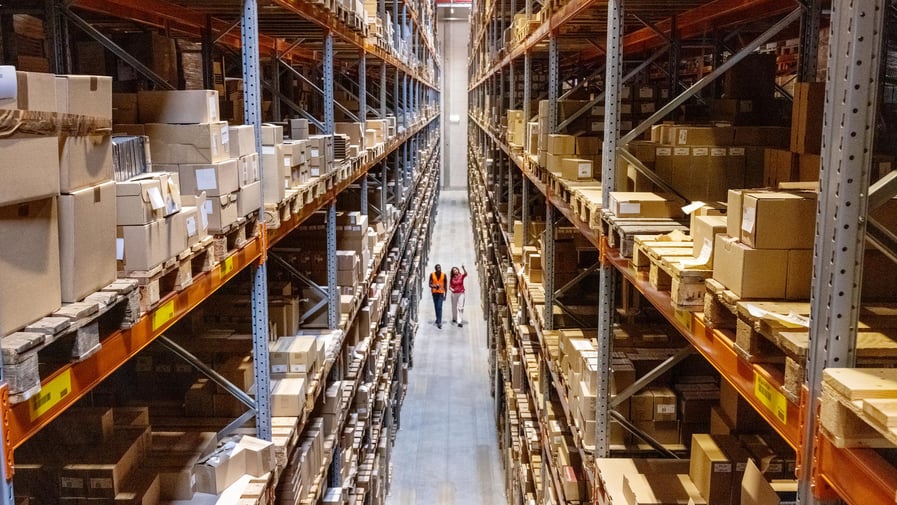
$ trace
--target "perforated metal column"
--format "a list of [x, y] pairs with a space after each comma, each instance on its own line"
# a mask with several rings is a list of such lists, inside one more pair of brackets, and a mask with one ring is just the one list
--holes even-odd
[[[252, 267], [251, 273], [253, 278], [251, 303], [253, 338], [253, 365], [256, 388], [256, 415], [257, 437], [266, 440], [271, 440], [270, 372], [268, 349], [268, 308], [267, 269], [265, 263]], [[244, 0], [241, 31], [244, 89], [244, 110], [245, 122], [255, 127], [257, 153], [262, 151], [260, 127], [262, 121], [261, 110], [260, 69], [258, 55], [258, 17], [256, 0]], [[264, 223], [264, 208], [262, 204], [259, 211], [259, 221]], [[264, 187], [264, 183], [260, 183], [260, 188]], [[260, 181], [263, 176], [260, 172]]]
[[334, 201], [328, 206], [326, 222], [327, 270], [328, 288], [327, 292], [328, 296], [328, 326], [331, 330], [339, 327], [340, 301], [337, 283], [337, 264], [336, 221], [336, 202]]
[[323, 63], [324, 81], [324, 134], [333, 134], [334, 130], [334, 59], [333, 36], [331, 32], [328, 32], [325, 37], [324, 44], [324, 59]]
[[[817, 412], [823, 370], [827, 367], [855, 367], [858, 312], [860, 304], [867, 200], [875, 123], [885, 0], [854, 0], [832, 3], [831, 24], [822, 147], [822, 168], [820, 174], [820, 192], [817, 208], [812, 287], [809, 348], [806, 365], [809, 413]], [[809, 415], [804, 432], [802, 460], [807, 467], [799, 472], [799, 499], [801, 503], [814, 503], [809, 467], [813, 462], [817, 419], [815, 415]]]

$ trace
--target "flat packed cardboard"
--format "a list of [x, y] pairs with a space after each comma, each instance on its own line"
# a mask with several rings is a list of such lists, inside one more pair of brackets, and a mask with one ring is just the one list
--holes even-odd
[[754, 249], [726, 235], [716, 235], [713, 256], [713, 278], [721, 283], [741, 298], [784, 298], [787, 272], [787, 263], [788, 251], [779, 249]]
[[118, 270], [129, 271], [143, 271], [151, 269], [168, 259], [167, 227], [164, 220], [158, 220], [145, 225], [133, 226], [117, 226], [117, 259], [123, 262]]
[[60, 191], [65, 193], [111, 180], [113, 176], [112, 153], [112, 146], [111, 137], [102, 135], [87, 135], [70, 137], [60, 136], [58, 144], [60, 176]]
[[0, 208], [0, 264], [0, 317], [0, 335], [6, 335], [55, 311], [61, 306], [61, 288], [57, 202], [55, 197]]
[[200, 124], [179, 125], [152, 123], [145, 125], [146, 133], [150, 140], [150, 147], [154, 163], [182, 164], [199, 164], [214, 163], [227, 160], [230, 156], [228, 128], [226, 121]]
[[194, 124], [219, 122], [220, 121], [218, 92], [214, 90], [163, 90], [161, 91], [139, 91], [138, 96], [138, 103], [140, 122], [148, 123]]
[[109, 182], [61, 196], [59, 202], [59, 224], [61, 287], [62, 301], [67, 303], [79, 301], [89, 294], [113, 282], [116, 277], [116, 190], [114, 181]]
[[708, 503], [717, 504], [728, 502], [732, 489], [733, 464], [709, 434], [696, 434], [692, 437], [689, 475], [702, 495]]
[[255, 131], [253, 125], [237, 125], [228, 127], [229, 134], [228, 138], [231, 158], [237, 158], [251, 154], [256, 152]]
[[816, 202], [814, 198], [807, 198], [803, 195], [779, 192], [768, 192], [764, 193], [750, 193], [743, 196], [740, 240], [746, 244], [757, 249], [812, 249], [815, 231], [815, 222]]
[[81, 115], [112, 120], [112, 78], [107, 76], [69, 75], [62, 75], [56, 77], [56, 84], [57, 112]]
[[13, 74], [5, 75], [0, 74], [0, 81], [15, 80], [17, 91], [15, 99], [0, 100], [0, 109], [15, 109], [48, 112], [56, 112], [57, 108], [55, 74], [17, 71]]
[[610, 192], [610, 209], [619, 217], [678, 217], [682, 215], [681, 207], [683, 202], [675, 196], [665, 194], [642, 192]]
[[57, 136], [15, 135], [11, 137], [0, 139], [0, 179], [6, 182], [0, 185], [0, 206], [39, 199], [58, 195], [60, 190], [60, 173], [58, 151], [59, 145]]
[[235, 192], [240, 188], [238, 159], [231, 159], [211, 164], [179, 164], [180, 188], [182, 194], [194, 194], [205, 191], [208, 196], [220, 196]]

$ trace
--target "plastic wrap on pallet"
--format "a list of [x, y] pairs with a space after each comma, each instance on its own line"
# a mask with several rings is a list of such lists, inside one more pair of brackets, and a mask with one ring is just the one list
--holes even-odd
[[151, 159], [149, 147], [148, 137], [144, 136], [115, 136], [112, 138], [113, 150], [113, 163], [114, 177], [117, 182], [122, 182], [151, 170]]

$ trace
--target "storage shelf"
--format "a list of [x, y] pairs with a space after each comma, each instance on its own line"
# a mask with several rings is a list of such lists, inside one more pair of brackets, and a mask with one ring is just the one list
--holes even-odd
[[[676, 29], [681, 40], [706, 35], [709, 27], [719, 28], [736, 24], [746, 24], [753, 21], [773, 17], [795, 9], [797, 5], [791, 0], [717, 0], [678, 14], [676, 20]], [[551, 33], [559, 33], [560, 29], [592, 6], [604, 7], [604, 3], [596, 0], [570, 0], [556, 11], [503, 58], [494, 64], [485, 72], [472, 78], [473, 84], [469, 85], [469, 92], [480, 86], [496, 73], [546, 40]], [[647, 27], [623, 35], [623, 54], [637, 54], [667, 44], [666, 37]], [[636, 1], [626, 4], [626, 11], [645, 15], [650, 12], [651, 3]], [[598, 47], [581, 51], [579, 61], [590, 60], [604, 56], [603, 50]], [[660, 21], [654, 26], [665, 34], [670, 31], [670, 21]], [[605, 28], [600, 26], [600, 32], [604, 34]]]
[[[228, 19], [241, 16], [242, 3], [231, 0], [223, 0], [215, 5], [162, 0], [75, 0], [71, 6], [160, 28], [171, 28], [199, 39], [205, 29], [207, 17], [211, 19], [213, 30], [223, 34], [221, 41], [234, 48], [241, 48], [240, 32], [219, 17], [223, 15]], [[396, 68], [434, 90], [439, 90], [438, 85], [420, 74], [394, 55], [350, 29], [333, 13], [307, 0], [274, 0], [268, 8], [280, 8], [280, 20], [286, 24], [278, 27], [278, 31], [293, 31], [298, 39], [306, 30], [299, 25], [289, 30], [289, 19], [311, 22], [339, 39]], [[300, 46], [282, 54], [292, 43], [283, 40], [284, 33], [279, 33], [280, 37], [269, 36], [262, 31], [259, 38], [260, 53], [264, 56], [271, 55], [293, 56], [309, 61], [315, 61], [320, 56], [315, 50]]]
[[[7, 439], [14, 450], [81, 398], [89, 391], [216, 291], [239, 272], [258, 261], [262, 255], [261, 240], [257, 237], [250, 240], [241, 248], [211, 271], [197, 275], [189, 287], [162, 300], [157, 308], [142, 316], [131, 328], [116, 332], [102, 341], [99, 351], [83, 361], [67, 364], [42, 381], [42, 390], [57, 391], [62, 387], [66, 392], [50, 400], [52, 407], [44, 407], [38, 412], [33, 411], [35, 403], [41, 396], [11, 406], [9, 410]], [[303, 207], [300, 213], [268, 234], [268, 247], [272, 246], [296, 228], [315, 212], [331, 202], [345, 189], [410, 138], [421, 131], [436, 118], [438, 113], [419, 123], [400, 138], [389, 144], [382, 154], [363, 166], [356, 174], [337, 184], [314, 203]]]

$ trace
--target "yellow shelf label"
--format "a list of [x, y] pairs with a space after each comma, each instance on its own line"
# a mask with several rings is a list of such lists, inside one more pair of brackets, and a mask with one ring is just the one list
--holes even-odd
[[29, 400], [29, 407], [30, 419], [33, 421], [46, 413], [72, 392], [71, 381], [71, 371], [67, 369], [58, 376], [47, 383], [42, 385], [40, 392]]
[[222, 277], [225, 277], [234, 271], [234, 261], [232, 256], [225, 259], [220, 268], [220, 273]]
[[175, 315], [175, 300], [171, 300], [160, 307], [153, 313], [153, 331], [157, 330], [173, 319]]
[[773, 413], [783, 424], [787, 424], [787, 408], [788, 402], [784, 395], [781, 393], [762, 376], [758, 374], [755, 377], [755, 394], [759, 401]]

